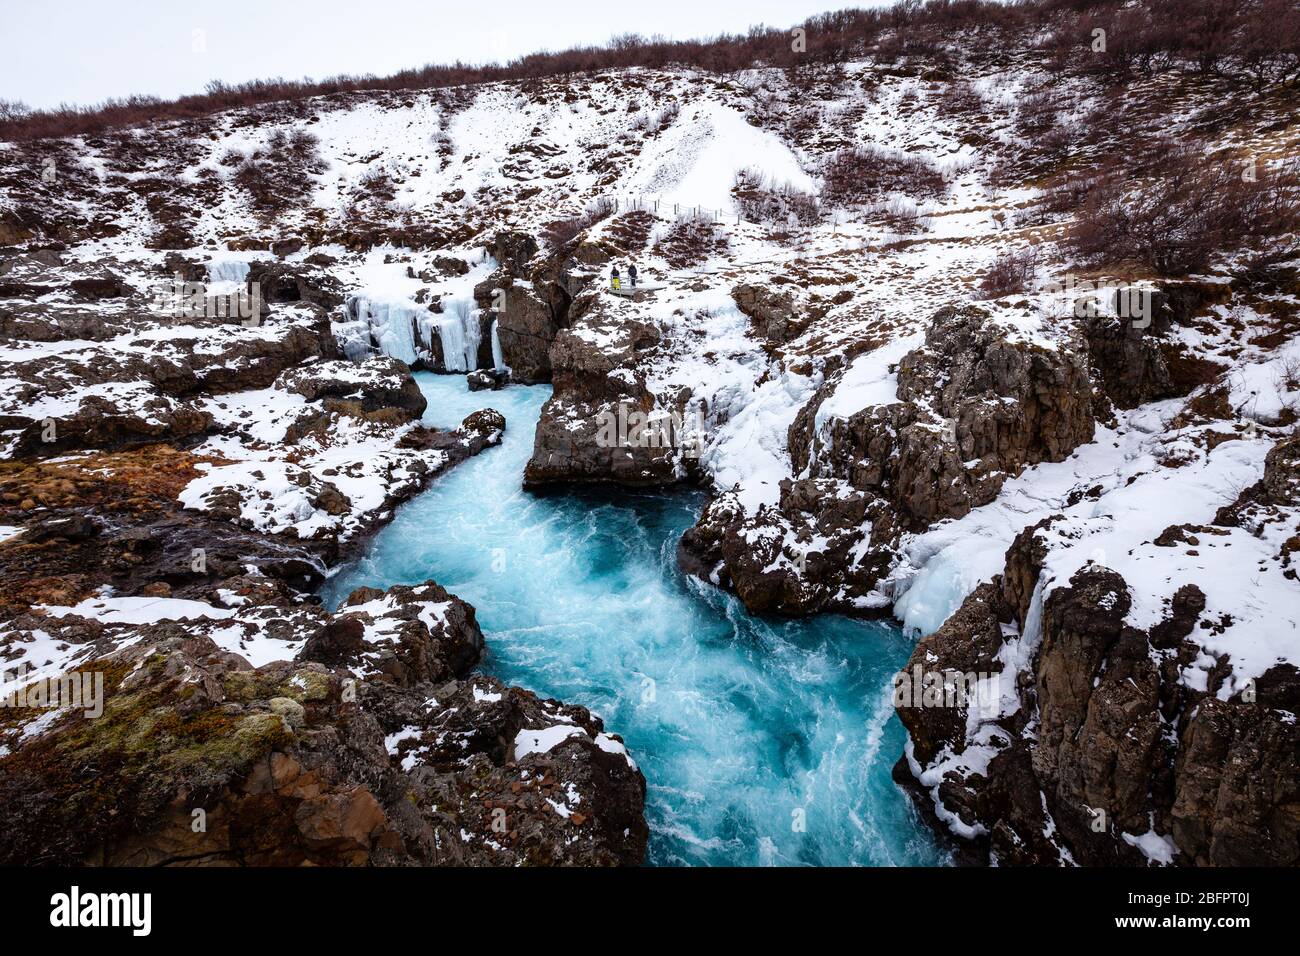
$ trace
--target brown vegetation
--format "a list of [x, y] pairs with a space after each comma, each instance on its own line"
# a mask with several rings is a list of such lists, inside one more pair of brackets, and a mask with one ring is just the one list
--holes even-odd
[[1294, 164], [1270, 167], [1226, 158], [1205, 158], [1197, 148], [1168, 148], [1152, 150], [1159, 158], [1144, 167], [1116, 164], [1101, 173], [1088, 191], [1068, 240], [1082, 260], [1112, 263], [1126, 261], [1138, 262], [1163, 275], [1183, 275], [1203, 269], [1218, 255], [1244, 250], [1266, 251], [1271, 245], [1300, 230], [1300, 177]]
[[872, 147], [852, 147], [836, 151], [824, 161], [821, 171], [824, 183], [822, 197], [826, 202], [839, 206], [849, 206], [879, 202], [891, 193], [902, 193], [912, 197], [924, 198], [941, 196], [948, 187], [940, 171], [924, 160], [903, 154], [894, 155]]
[[724, 252], [729, 243], [726, 234], [710, 218], [688, 214], [672, 224], [655, 245], [654, 252], [665, 259], [670, 267], [680, 269], [702, 264], [712, 256]]
[[[451, 88], [475, 83], [568, 76], [629, 67], [662, 68], [682, 66], [723, 74], [765, 65], [825, 82], [850, 58], [871, 56], [887, 64], [904, 57], [925, 56], [942, 69], [951, 64], [954, 43], [1028, 49], [1045, 30], [1051, 33], [1046, 46], [1058, 68], [1103, 74], [1121, 82], [1136, 73], [1176, 68], [1239, 76], [1256, 84], [1293, 83], [1300, 77], [1300, 9], [1290, 0], [1150, 0], [1131, 5], [1121, 0], [1026, 0], [1012, 5], [988, 0], [907, 0], [890, 8], [832, 11], [799, 23], [806, 49], [794, 51], [789, 28], [752, 27], [746, 34], [682, 41], [627, 35], [614, 38], [609, 44], [527, 55], [503, 64], [476, 66], [459, 63], [407, 69], [387, 77], [342, 75], [321, 81], [270, 79], [231, 84], [213, 81], [203, 93], [166, 101], [146, 96], [109, 100], [98, 106], [29, 111], [18, 103], [0, 102], [0, 139], [15, 141], [90, 134], [162, 120], [185, 120], [235, 108], [356, 91]], [[1097, 54], [1092, 48], [1094, 29], [1106, 29], [1106, 50]]]

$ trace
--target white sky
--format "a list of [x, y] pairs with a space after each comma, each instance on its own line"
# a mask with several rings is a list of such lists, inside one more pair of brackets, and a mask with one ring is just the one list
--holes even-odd
[[647, 3], [586, 0], [495, 0], [448, 3], [441, 0], [117, 0], [0, 0], [0, 97], [46, 108], [63, 102], [84, 105], [135, 92], [170, 97], [201, 90], [211, 78], [234, 82], [257, 78], [320, 78], [341, 73], [385, 74], [431, 62], [489, 62], [535, 51], [604, 42], [617, 33], [659, 34], [676, 39], [744, 32], [752, 25], [790, 26], [825, 10], [882, 5], [880, 0], [653, 0]]

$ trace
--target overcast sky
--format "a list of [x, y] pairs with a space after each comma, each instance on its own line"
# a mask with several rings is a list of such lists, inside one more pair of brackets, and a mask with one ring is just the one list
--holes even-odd
[[320, 78], [341, 73], [386, 73], [431, 62], [489, 62], [543, 49], [606, 42], [613, 34], [629, 32], [683, 38], [743, 32], [756, 23], [786, 27], [825, 10], [880, 5], [880, 0], [652, 0], [640, 3], [582, 0], [463, 0], [453, 3], [430, 0], [185, 0], [0, 0], [4, 55], [0, 56], [0, 98], [22, 101], [33, 107], [97, 103], [107, 98], [139, 93], [171, 97], [200, 90], [212, 79], [236, 82], [257, 78]]

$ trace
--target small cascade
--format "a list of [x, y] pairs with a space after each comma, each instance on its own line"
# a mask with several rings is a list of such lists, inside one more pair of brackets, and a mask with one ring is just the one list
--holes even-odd
[[463, 318], [465, 345], [466, 372], [478, 367], [478, 352], [481, 341], [480, 309], [471, 307]]
[[464, 323], [459, 317], [452, 315], [435, 320], [441, 343], [444, 367], [446, 371], [469, 371], [465, 359], [466, 351], [466, 340]]
[[498, 333], [498, 320], [494, 319], [491, 325], [491, 340], [492, 356], [494, 368], [498, 372], [502, 372], [507, 371], [504, 361], [501, 345]]

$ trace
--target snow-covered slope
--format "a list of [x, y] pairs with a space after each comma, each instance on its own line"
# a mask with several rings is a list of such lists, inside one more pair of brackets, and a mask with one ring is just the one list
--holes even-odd
[[[1007, 707], [912, 760], [911, 770], [956, 833], [980, 836], [978, 814], [939, 792], [954, 761], [971, 748], [963, 780], [1036, 737], [1036, 679], [1055, 638], [1041, 633], [1043, 615], [1080, 590], [1079, 573], [1107, 568], [1128, 586], [1122, 626], [1151, 635], [1193, 585], [1205, 599], [1166, 686], [1180, 688], [1170, 739], [1187, 731], [1202, 695], [1227, 703], [1300, 657], [1292, 550], [1296, 504], [1258, 493], [1270, 451], [1290, 440], [1300, 408], [1295, 239], [1282, 236], [1265, 264], [1228, 249], [1202, 273], [1173, 279], [1131, 262], [1079, 265], [1064, 240], [1081, 206], [1060, 201], [1061, 183], [1113, 151], [1115, 117], [1158, 114], [1163, 135], [1196, 143], [1212, 161], [1255, 159], [1266, 177], [1300, 142], [1293, 101], [1260, 93], [1246, 110], [1213, 114], [1227, 87], [1140, 77], [1118, 96], [1092, 77], [1047, 71], [1037, 52], [967, 57], [960, 72], [939, 64], [861, 60], [806, 76], [773, 69], [718, 76], [688, 69], [642, 70], [432, 91], [347, 93], [51, 144], [0, 144], [0, 216], [15, 241], [0, 266], [5, 307], [0, 432], [6, 455], [27, 458], [153, 441], [184, 445], [195, 461], [174, 497], [184, 508], [263, 533], [349, 546], [456, 455], [422, 431], [401, 399], [406, 368], [514, 370], [516, 380], [557, 382], [538, 435], [529, 481], [702, 482], [716, 496], [686, 541], [698, 574], [737, 591], [756, 611], [894, 613], [918, 636], [939, 634], [991, 586], [1012, 588], [1016, 547], [1037, 549], [1025, 607], [1001, 615], [996, 660]], [[597, 447], [601, 418], [627, 409], [698, 424], [692, 444], [623, 451]], [[258, 323], [191, 314], [166, 296], [171, 281], [196, 283], [199, 304], [256, 290], [265, 306]], [[1114, 287], [1152, 294], [1155, 324], [1116, 313]], [[614, 295], [607, 276], [636, 263], [643, 294]], [[1093, 310], [1078, 310], [1082, 282], [1103, 290]], [[42, 506], [19, 499], [5, 523], [24, 521]], [[991, 281], [1012, 260], [1023, 273], [1005, 288]], [[47, 605], [80, 608], [86, 588]], [[1130, 820], [1115, 845], [1140, 845]], [[1149, 832], [1171, 832], [1165, 804]], [[1040, 778], [1044, 807], [1063, 810]]]

